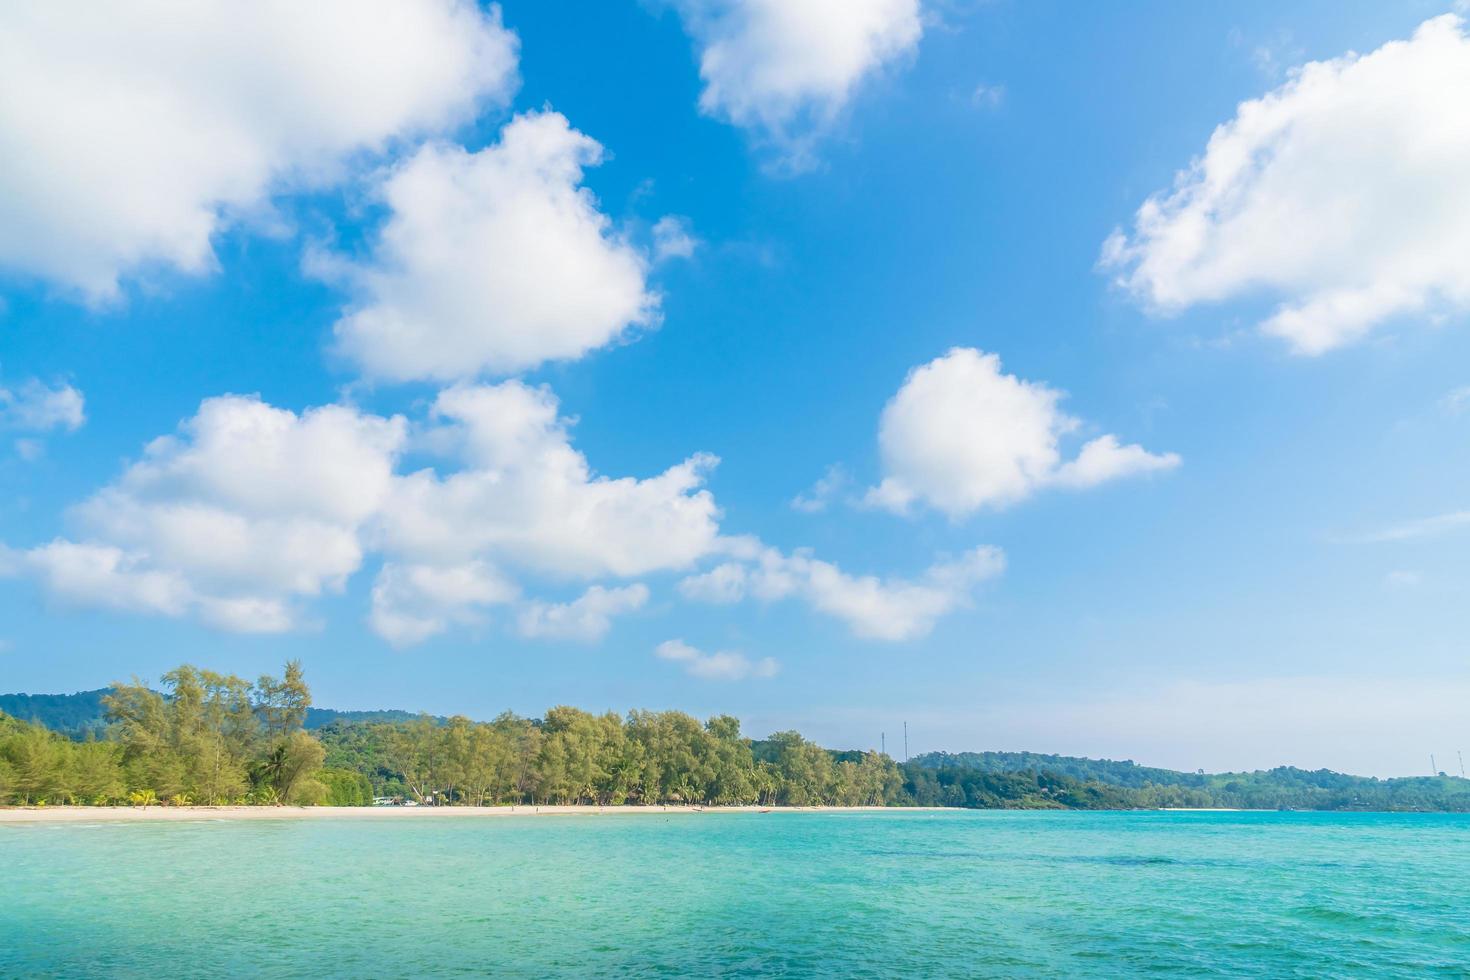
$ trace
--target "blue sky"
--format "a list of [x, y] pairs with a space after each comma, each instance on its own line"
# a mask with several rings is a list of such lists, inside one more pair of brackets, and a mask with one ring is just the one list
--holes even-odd
[[[1442, 4], [1097, 5], [814, 1], [795, 16], [765, 2], [530, 4], [475, 9], [446, 0], [380, 29], [329, 3], [306, 21], [225, 24], [208, 6], [167, 35], [138, 18], [7, 17], [34, 56], [1, 72], [0, 290], [0, 690], [69, 691], [190, 661], [251, 675], [299, 656], [322, 706], [465, 712], [647, 706], [739, 714], [752, 735], [793, 726], [831, 745], [870, 747], [909, 721], [911, 750], [1025, 748], [1211, 769], [1296, 764], [1384, 774], [1417, 773], [1465, 739], [1470, 331], [1470, 214], [1464, 207], [1470, 41]], [[267, 59], [317, 30], [336, 38], [327, 72], [311, 46]], [[117, 97], [102, 120], [87, 85]]]

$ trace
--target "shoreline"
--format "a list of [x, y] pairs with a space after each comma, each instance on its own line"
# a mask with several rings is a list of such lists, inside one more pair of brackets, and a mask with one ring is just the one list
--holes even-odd
[[[0, 806], [0, 827], [9, 825], [177, 822], [213, 822], [246, 820], [388, 820], [549, 817], [652, 816], [723, 814], [962, 813], [1273, 813], [1277, 810], [1238, 808], [1171, 808], [1088, 810], [1004, 808], [986, 809], [913, 806], [774, 806], [740, 805], [717, 806], [679, 805], [518, 805], [510, 806], [361, 806], [357, 807], [301, 806], [192, 805], [179, 807], [155, 805], [146, 808], [129, 806]], [[1380, 811], [1340, 810], [1332, 811], [1288, 811], [1318, 813], [1454, 813], [1459, 811]]]
[[469, 806], [413, 807], [391, 806], [346, 807], [312, 806], [151, 806], [146, 808], [127, 806], [0, 807], [0, 824], [73, 823], [108, 822], [112, 823], [235, 820], [481, 818], [559, 816], [697, 815], [709, 813], [767, 813], [942, 812], [953, 808], [936, 807], [840, 806], [727, 806], [635, 805], [510, 805], [478, 807]]

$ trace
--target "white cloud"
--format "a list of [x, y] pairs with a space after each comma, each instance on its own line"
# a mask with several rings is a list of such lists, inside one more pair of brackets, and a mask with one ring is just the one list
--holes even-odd
[[24, 553], [24, 563], [54, 595], [66, 601], [175, 616], [193, 613], [221, 628], [242, 631], [278, 631], [293, 626], [292, 600], [340, 590], [362, 561], [361, 528], [382, 506], [393, 482], [393, 463], [405, 436], [404, 421], [366, 416], [344, 406], [319, 407], [298, 415], [244, 396], [208, 398], [177, 435], [155, 439], [119, 479], [73, 510], [72, 517], [84, 532], [81, 541], [58, 540]]
[[491, 555], [496, 563], [562, 579], [626, 578], [661, 570], [685, 568], [712, 550], [718, 535], [719, 512], [711, 494], [703, 488], [704, 475], [718, 460], [698, 454], [648, 479], [599, 477], [572, 444], [554, 396], [547, 390], [513, 381], [491, 386], [460, 386], [441, 392], [432, 409], [440, 440], [454, 446], [463, 467], [445, 475], [425, 469], [398, 480], [381, 520], [381, 545], [387, 553], [423, 563], [452, 563]]
[[1277, 90], [1239, 105], [1235, 118], [1215, 130], [1202, 156], [1177, 178], [1172, 190], [1150, 197], [1138, 211], [1131, 236], [1117, 231], [1104, 247], [1102, 265], [1117, 270], [1120, 284], [1162, 314], [1199, 304], [1261, 294], [1281, 301], [1260, 327], [1304, 354], [1317, 354], [1359, 338], [1394, 315], [1470, 309], [1470, 197], [1463, 190], [1470, 164], [1470, 43], [1459, 17], [1447, 14], [1423, 23], [1410, 40], [1391, 42], [1369, 54], [1306, 64]]
[[376, 633], [394, 646], [404, 647], [420, 643], [457, 625], [474, 625], [481, 621], [480, 610], [487, 606], [509, 603], [519, 597], [519, 588], [484, 561], [468, 561], [458, 565], [438, 566], [386, 563], [380, 571], [373, 588], [369, 624]]
[[706, 572], [687, 577], [680, 582], [679, 590], [687, 599], [716, 604], [732, 604], [740, 601], [746, 596], [750, 575], [747, 566], [734, 562], [725, 562]]
[[1155, 455], [1136, 445], [1120, 445], [1113, 435], [1104, 435], [1085, 444], [1076, 458], [1064, 463], [1059, 446], [1061, 437], [1076, 430], [1080, 422], [1059, 410], [1060, 391], [1002, 373], [999, 357], [968, 348], [958, 348], [913, 370], [883, 411], [878, 435], [885, 479], [867, 495], [868, 503], [903, 513], [920, 501], [957, 518], [985, 507], [999, 508], [1017, 502], [1050, 485], [1081, 488], [1130, 475], [1173, 468], [1181, 461], [1175, 453]]
[[1180, 457], [1174, 453], [1152, 454], [1136, 444], [1121, 445], [1113, 434], [1105, 434], [1086, 443], [1076, 458], [1060, 466], [1052, 477], [1058, 485], [1075, 488], [1088, 488], [1115, 479], [1145, 473], [1169, 470], [1179, 465]]
[[[720, 513], [702, 480], [716, 459], [698, 454], [649, 479], [611, 478], [595, 474], [585, 457], [572, 447], [566, 421], [559, 417], [557, 399], [547, 390], [512, 381], [497, 385], [461, 386], [442, 391], [434, 404], [426, 439], [450, 454], [451, 469], [423, 469], [398, 479], [375, 524], [374, 542], [392, 561], [429, 569], [454, 569], [472, 562], [554, 580], [624, 579], [653, 572], [686, 569], [717, 546]], [[411, 594], [381, 583], [374, 593], [373, 628], [401, 645], [412, 641], [415, 630], [432, 636], [486, 601], [438, 587], [424, 574]], [[623, 588], [592, 587], [582, 598], [563, 606], [532, 601], [523, 608], [519, 626], [524, 634], [595, 639], [611, 616], [634, 609], [648, 598], [645, 587], [636, 584]]]
[[1384, 583], [1387, 587], [1397, 589], [1411, 588], [1421, 584], [1423, 577], [1421, 573], [1413, 570], [1392, 570], [1384, 577]]
[[[406, 646], [458, 626], [480, 623], [488, 607], [521, 602], [521, 579], [582, 580], [626, 579], [652, 572], [686, 570], [718, 546], [720, 513], [702, 480], [716, 459], [698, 454], [647, 479], [598, 476], [573, 445], [552, 393], [512, 381], [492, 386], [459, 386], [441, 392], [417, 433], [422, 447], [445, 455], [444, 466], [402, 474], [396, 469], [410, 434], [406, 419], [374, 417], [342, 404], [313, 408], [298, 414], [241, 395], [207, 399], [176, 435], [156, 439], [120, 477], [70, 512], [79, 534], [25, 551], [0, 551], [0, 563], [10, 575], [29, 574], [65, 601], [174, 616], [192, 615], [228, 630], [276, 631], [296, 627], [302, 603], [325, 592], [339, 592], [371, 553], [383, 559], [372, 593], [371, 627], [392, 644]], [[572, 603], [522, 602], [519, 626], [528, 635], [596, 638], [613, 616], [641, 607], [649, 595], [642, 583], [615, 587], [597, 583]]]
[[499, 143], [474, 153], [446, 144], [428, 144], [389, 174], [380, 192], [391, 213], [367, 263], [317, 257], [316, 265], [347, 280], [355, 303], [336, 326], [338, 349], [371, 376], [396, 381], [419, 379], [451, 380], [521, 371], [550, 360], [573, 359], [623, 338], [631, 329], [656, 323], [659, 299], [646, 285], [647, 259], [615, 234], [589, 191], [580, 185], [584, 168], [602, 161], [602, 147], [552, 111], [518, 116], [504, 128]]
[[699, 243], [690, 230], [689, 219], [673, 215], [664, 215], [652, 227], [653, 251], [655, 261], [661, 262], [675, 258], [688, 258], [692, 257]]
[[844, 467], [839, 464], [833, 464], [827, 468], [823, 476], [816, 481], [809, 490], [799, 494], [790, 501], [790, 506], [797, 511], [811, 514], [825, 511], [833, 499], [839, 495], [849, 482], [849, 477]]
[[1368, 543], [1393, 542], [1438, 536], [1470, 525], [1470, 511], [1455, 511], [1390, 526], [1360, 536], [1355, 540]]
[[1004, 571], [1004, 555], [997, 547], [981, 546], [954, 560], [936, 563], [916, 581], [849, 575], [832, 563], [813, 558], [803, 550], [787, 556], [772, 547], [740, 548], [744, 553], [740, 560], [723, 563], [707, 572], [685, 578], [678, 588], [687, 599], [716, 603], [732, 603], [748, 597], [766, 601], [800, 598], [818, 611], [843, 621], [854, 634], [866, 638], [891, 641], [911, 640], [929, 634], [938, 618], [970, 604], [975, 587]]
[[779, 671], [779, 665], [773, 658], [767, 657], [754, 662], [738, 652], [722, 651], [707, 654], [681, 640], [676, 639], [663, 642], [655, 649], [656, 657], [681, 664], [689, 675], [709, 680], [735, 681], [750, 678], [771, 678]]
[[0, 387], [0, 428], [38, 432], [60, 429], [75, 431], [85, 423], [85, 402], [82, 392], [69, 384], [64, 383], [51, 387], [37, 379], [30, 379], [15, 389]]
[[186, 581], [175, 571], [150, 569], [141, 557], [108, 545], [79, 544], [60, 539], [19, 554], [12, 567], [32, 572], [44, 583], [51, 595], [65, 602], [123, 610], [155, 613], [180, 617], [188, 611], [193, 601], [193, 594]]
[[753, 131], [760, 141], [774, 145], [788, 167], [799, 169], [812, 166], [814, 143], [835, 122], [864, 79], [915, 50], [922, 32], [919, 0], [676, 0], [676, 5], [698, 49], [700, 75], [705, 85], [698, 102], [702, 112]]
[[518, 629], [523, 636], [534, 638], [567, 639], [589, 642], [601, 639], [611, 627], [612, 618], [642, 608], [649, 596], [649, 590], [641, 582], [629, 586], [612, 588], [594, 585], [575, 601], [563, 604], [531, 602], [522, 609], [518, 619]]
[[[797, 598], [868, 638], [903, 640], [925, 635], [940, 616], [968, 605], [977, 586], [1002, 571], [1001, 552], [985, 547], [933, 566], [914, 580], [852, 575], [803, 551], [788, 555], [750, 538], [721, 537], [719, 510], [703, 479], [715, 458], [698, 454], [649, 478], [601, 476], [575, 448], [551, 391], [512, 381], [445, 389], [415, 429], [415, 446], [440, 458], [439, 466], [399, 472], [411, 429], [407, 419], [374, 416], [340, 404], [295, 413], [240, 395], [207, 399], [176, 434], [156, 439], [118, 478], [69, 512], [77, 534], [24, 550], [0, 549], [0, 573], [33, 577], [60, 602], [194, 619], [236, 632], [277, 632], [301, 627], [309, 600], [341, 589], [371, 555], [381, 560], [368, 620], [372, 629], [394, 646], [409, 646], [457, 627], [481, 624], [493, 606], [513, 608], [521, 635], [594, 641], [606, 633], [613, 618], [645, 606], [650, 592], [635, 576], [689, 570], [714, 554], [727, 560], [680, 583], [684, 596], [708, 602]], [[528, 585], [588, 582], [582, 596], [564, 604], [523, 596]]]
[[0, 11], [0, 36], [7, 38], [0, 75], [0, 266], [60, 285], [95, 303], [117, 298], [120, 278], [158, 265], [197, 274], [213, 268], [212, 236], [234, 219], [266, 210], [274, 193], [329, 184], [351, 169], [353, 157], [382, 150], [395, 139], [442, 131], [471, 119], [483, 105], [506, 102], [516, 86], [517, 39], [501, 26], [498, 7], [481, 10], [472, 0], [321, 0], [317, 2], [200, 0], [161, 7], [146, 0], [120, 0], [110, 3], [5, 4]]

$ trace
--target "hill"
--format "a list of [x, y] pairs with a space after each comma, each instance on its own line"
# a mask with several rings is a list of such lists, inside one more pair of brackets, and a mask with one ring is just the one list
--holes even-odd
[[1108, 806], [1123, 800], [1129, 805], [1149, 807], [1422, 811], [1426, 810], [1470, 811], [1470, 780], [1442, 775], [1383, 779], [1285, 766], [1248, 772], [1192, 773], [1141, 766], [1131, 761], [1102, 760], [1024, 752], [934, 753], [914, 757], [903, 767], [916, 798], [939, 800], [945, 805], [962, 805], [960, 799], [988, 805], [999, 779], [1002, 786], [1020, 776], [1060, 777], [1090, 787], [1094, 798]]
[[[113, 689], [103, 688], [69, 694], [0, 694], [0, 712], [13, 718], [39, 725], [77, 740], [81, 740], [90, 735], [100, 737], [107, 727], [106, 713], [101, 699]], [[317, 730], [335, 723], [348, 724], [377, 722], [403, 722], [419, 717], [416, 713], [402, 710], [365, 710], [343, 711], [321, 708], [308, 708], [304, 726], [309, 730]]]

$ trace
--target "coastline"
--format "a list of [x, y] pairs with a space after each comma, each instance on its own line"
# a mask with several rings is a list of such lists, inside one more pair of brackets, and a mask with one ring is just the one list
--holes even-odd
[[513, 806], [372, 807], [226, 806], [151, 806], [146, 808], [127, 806], [61, 806], [0, 808], [0, 824], [203, 821], [230, 820], [481, 818], [568, 816], [698, 815], [708, 813], [765, 813], [942, 812], [944, 807], [832, 806], [801, 807], [638, 805], [517, 805]]

